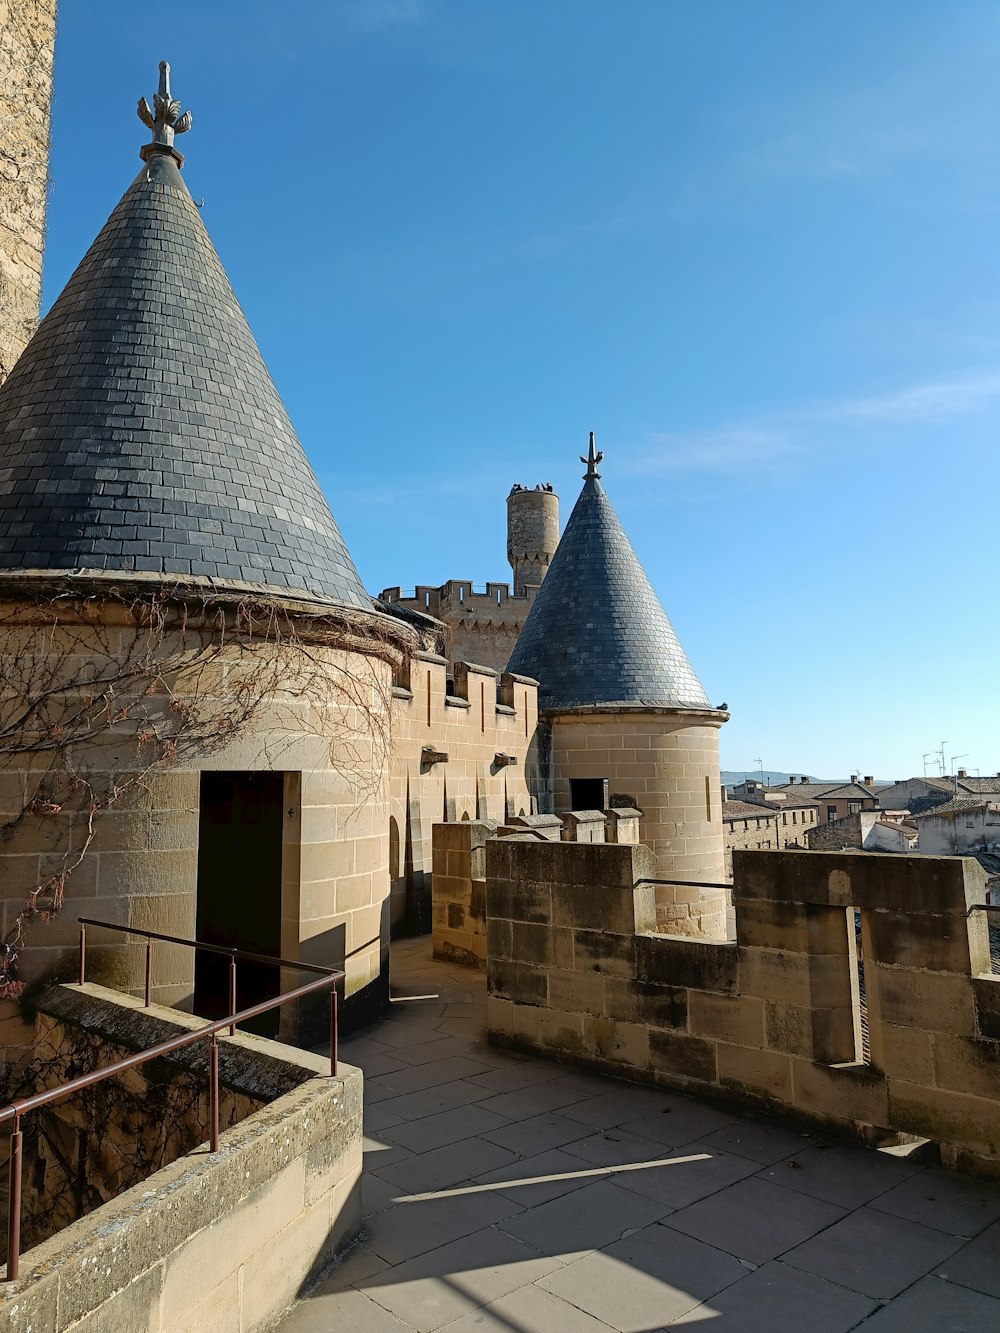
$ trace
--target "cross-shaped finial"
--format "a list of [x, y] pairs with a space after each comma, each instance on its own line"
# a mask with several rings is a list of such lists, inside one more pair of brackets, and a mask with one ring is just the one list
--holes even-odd
[[597, 465], [602, 461], [604, 456], [602, 451], [597, 451], [595, 444], [595, 433], [590, 431], [588, 457], [580, 456], [580, 460], [587, 465], [587, 471], [584, 475], [586, 479], [599, 479], [600, 474], [597, 470]]
[[162, 60], [159, 65], [159, 86], [153, 100], [153, 110], [144, 96], [140, 98], [137, 105], [137, 113], [141, 121], [154, 132], [152, 144], [144, 145], [140, 152], [144, 160], [154, 153], [161, 152], [173, 155], [182, 164], [183, 158], [174, 146], [174, 136], [190, 130], [192, 123], [192, 115], [190, 111], [181, 112], [181, 102], [171, 98], [170, 81], [170, 67], [168, 62]]

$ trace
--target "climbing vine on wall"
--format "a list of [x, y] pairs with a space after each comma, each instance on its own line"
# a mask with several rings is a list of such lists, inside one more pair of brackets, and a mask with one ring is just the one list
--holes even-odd
[[[278, 767], [282, 748], [306, 732], [328, 741], [331, 766], [350, 777], [360, 802], [380, 786], [389, 744], [391, 674], [409, 654], [406, 632], [375, 616], [347, 610], [305, 611], [269, 597], [197, 593], [180, 585], [138, 592], [110, 589], [89, 597], [72, 590], [21, 595], [0, 613], [0, 792], [0, 853], [23, 829], [26, 843], [44, 844], [41, 873], [0, 940], [0, 997], [17, 997], [25, 988], [17, 969], [30, 927], [61, 911], [68, 881], [90, 852], [103, 815], [149, 796], [157, 771], [197, 766], [200, 760], [251, 735], [261, 743], [261, 768]], [[267, 726], [256, 731], [266, 710]]]

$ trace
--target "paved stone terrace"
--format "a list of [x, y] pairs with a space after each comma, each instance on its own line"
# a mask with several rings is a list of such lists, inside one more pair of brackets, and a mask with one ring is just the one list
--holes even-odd
[[429, 938], [394, 945], [392, 1016], [343, 1046], [343, 1058], [365, 1069], [367, 1122], [364, 1188], [365, 1238], [280, 1322], [281, 1333], [376, 1333], [501, 1331], [505, 1333], [648, 1333], [666, 1327], [704, 1327], [714, 1333], [836, 1333], [860, 1327], [870, 1333], [994, 1333], [1000, 1328], [1000, 1188], [882, 1151], [876, 1152], [730, 1114], [718, 1107], [493, 1049], [486, 1044], [482, 974], [432, 961]]

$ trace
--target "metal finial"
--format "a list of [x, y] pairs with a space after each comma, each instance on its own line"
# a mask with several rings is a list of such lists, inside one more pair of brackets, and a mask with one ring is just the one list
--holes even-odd
[[188, 131], [192, 124], [192, 113], [188, 110], [181, 113], [181, 102], [172, 98], [170, 87], [170, 65], [166, 60], [159, 63], [159, 83], [152, 110], [144, 96], [140, 98], [137, 105], [137, 113], [141, 121], [153, 131], [153, 142], [142, 147], [140, 154], [145, 161], [151, 154], [159, 152], [171, 154], [183, 165], [183, 157], [174, 146], [175, 135]]
[[590, 431], [588, 457], [580, 456], [580, 461], [587, 465], [587, 471], [584, 475], [585, 479], [599, 479], [600, 474], [597, 470], [597, 465], [602, 461], [604, 456], [602, 451], [597, 451], [595, 444], [595, 433]]

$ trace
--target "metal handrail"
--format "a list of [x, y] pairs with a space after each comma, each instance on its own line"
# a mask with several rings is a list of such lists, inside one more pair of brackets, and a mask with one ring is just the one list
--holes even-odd
[[1000, 905], [983, 903], [981, 904], [972, 904], [968, 909], [970, 912], [975, 911], [1000, 912]]
[[[146, 937], [145, 1008], [150, 1005], [151, 946], [153, 939], [230, 956], [230, 1013], [191, 1032], [183, 1033], [102, 1068], [80, 1076], [57, 1087], [15, 1100], [0, 1109], [0, 1124], [13, 1119], [9, 1153], [7, 1282], [17, 1279], [19, 1271], [22, 1178], [22, 1140], [21, 1117], [28, 1112], [50, 1104], [127, 1071], [206, 1039], [210, 1040], [209, 1151], [219, 1151], [219, 1033], [226, 1028], [234, 1035], [237, 1025], [325, 987], [330, 987], [330, 1076], [337, 1075], [337, 982], [345, 976], [344, 971], [230, 948], [89, 918], [78, 918], [81, 927], [79, 983], [85, 984], [86, 958], [86, 929], [88, 925]], [[235, 1003], [235, 969], [237, 960], [270, 964], [323, 974], [295, 989], [236, 1012]]]

